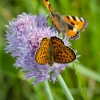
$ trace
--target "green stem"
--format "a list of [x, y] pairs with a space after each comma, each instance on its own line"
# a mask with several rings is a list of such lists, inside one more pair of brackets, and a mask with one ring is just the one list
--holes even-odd
[[60, 74], [56, 74], [57, 79], [59, 82], [64, 92], [66, 97], [67, 97], [68, 100], [74, 100], [74, 99], [71, 94], [68, 88]]
[[46, 93], [48, 99], [46, 100], [54, 100], [49, 86], [48, 81], [44, 81], [43, 84], [45, 89], [45, 93]]
[[81, 73], [87, 76], [87, 77], [91, 77], [90, 78], [95, 80], [99, 82], [100, 82], [100, 74], [88, 68], [80, 63], [73, 63], [73, 64], [69, 64], [69, 68], [73, 68], [73, 66], [74, 64], [74, 66], [76, 69], [77, 70]]

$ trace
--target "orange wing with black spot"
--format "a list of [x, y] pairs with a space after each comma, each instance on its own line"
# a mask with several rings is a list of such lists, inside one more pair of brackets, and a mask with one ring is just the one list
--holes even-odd
[[49, 53], [48, 48], [44, 47], [39, 48], [36, 52], [35, 57], [36, 62], [41, 65], [47, 64], [49, 61]]
[[48, 0], [42, 0], [47, 9], [51, 12], [54, 12], [51, 5], [50, 4]]
[[60, 51], [59, 49], [57, 53], [54, 57], [54, 62], [64, 64], [64, 63], [68, 63], [72, 62], [76, 59], [76, 55], [75, 55], [74, 51], [67, 46], [62, 46], [64, 47], [60, 48]]
[[69, 63], [75, 60], [76, 59], [76, 55], [75, 55], [74, 51], [67, 46], [65, 46], [63, 41], [60, 39], [56, 37], [51, 37], [50, 39], [46, 38], [43, 38], [40, 44], [40, 46], [36, 52], [35, 59], [37, 63], [41, 65], [48, 64], [49, 64], [51, 67], [54, 62], [62, 64]]
[[50, 39], [53, 49], [53, 55], [55, 56], [57, 53], [62, 47], [63, 45], [64, 47], [64, 42], [60, 39], [56, 37], [51, 37]]
[[54, 11], [51, 6], [48, 0], [43, 0], [43, 2], [46, 7], [50, 12], [50, 16], [54, 24], [59, 31], [63, 32], [66, 36], [70, 37], [70, 39], [74, 39], [74, 40], [78, 38], [79, 36], [79, 32], [80, 30], [84, 30], [87, 25], [87, 22], [84, 18], [80, 17], [82, 18], [75, 16], [66, 16], [62, 15], [57, 12]]
[[60, 39], [56, 37], [51, 37], [51, 39], [50, 39], [52, 44], [53, 50], [54, 62], [62, 64], [69, 63], [75, 60], [76, 59], [76, 55], [75, 55], [74, 51], [67, 46], [65, 46], [63, 41]]
[[69, 16], [71, 15], [67, 16], [62, 16], [63, 19], [74, 27], [79, 30], [84, 30], [86, 27], [88, 23], [87, 22], [84, 18], [75, 16]]
[[42, 65], [43, 64], [47, 64], [49, 61], [50, 56], [49, 51], [49, 43], [51, 41], [47, 38], [43, 38], [41, 41], [40, 46], [37, 50], [35, 56], [35, 58], [36, 62]]

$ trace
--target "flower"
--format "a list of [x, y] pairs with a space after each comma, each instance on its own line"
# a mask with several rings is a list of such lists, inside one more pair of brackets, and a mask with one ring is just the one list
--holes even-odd
[[[6, 53], [11, 52], [11, 56], [14, 57], [16, 57], [16, 63], [13, 65], [16, 67], [20, 67], [22, 68], [21, 71], [26, 71], [25, 75], [27, 79], [28, 78], [35, 78], [35, 81], [32, 83], [35, 85], [40, 82], [45, 80], [49, 80], [51, 79], [54, 83], [56, 80], [55, 72], [57, 74], [59, 74], [61, 70], [64, 70], [67, 65], [68, 64], [60, 64], [54, 63], [51, 68], [49, 64], [43, 65], [38, 64], [35, 60], [34, 58], [36, 50], [39, 48], [39, 44], [44, 37], [46, 37], [50, 38], [52, 36], [56, 36], [62, 39], [62, 35], [60, 33], [60, 36], [54, 28], [52, 28], [48, 27], [47, 18], [42, 15], [34, 15], [23, 13], [22, 13], [15, 19], [8, 23], [10, 24], [5, 26], [9, 29], [6, 32], [6, 38], [5, 49]], [[69, 43], [66, 39], [63, 39], [65, 44], [68, 45], [69, 45]]]

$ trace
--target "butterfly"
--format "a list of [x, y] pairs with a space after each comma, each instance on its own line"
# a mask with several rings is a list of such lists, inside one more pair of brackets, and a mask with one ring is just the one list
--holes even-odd
[[35, 59], [37, 63], [41, 65], [48, 64], [49, 64], [51, 67], [54, 62], [62, 64], [73, 62], [76, 58], [76, 56], [73, 50], [67, 46], [65, 46], [63, 41], [60, 39], [54, 36], [52, 37], [50, 37], [50, 39], [46, 37], [41, 40], [40, 46], [37, 50], [35, 55]]
[[59, 31], [63, 33], [68, 37], [71, 39], [75, 39], [74, 40], [78, 38], [80, 36], [79, 33], [80, 29], [82, 31], [86, 28], [88, 24], [87, 20], [83, 19], [85, 18], [74, 16], [66, 15], [62, 15], [57, 12], [54, 11], [51, 6], [48, 0], [42, 0], [47, 9], [50, 11], [50, 16], [54, 24]]

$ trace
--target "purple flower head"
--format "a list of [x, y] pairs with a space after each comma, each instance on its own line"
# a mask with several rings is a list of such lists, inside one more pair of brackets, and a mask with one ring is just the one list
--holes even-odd
[[[36, 50], [39, 48], [39, 44], [44, 37], [51, 38], [49, 37], [55, 36], [61, 39], [62, 39], [62, 34], [58, 35], [57, 30], [55, 33], [55, 29], [48, 27], [47, 18], [43, 16], [38, 15], [34, 15], [23, 13], [20, 15], [15, 19], [8, 23], [10, 24], [5, 26], [9, 29], [6, 32], [6, 42], [5, 47], [6, 53], [11, 52], [12, 57], [16, 57], [16, 63], [13, 65], [16, 67], [20, 67], [23, 69], [20, 71], [26, 71], [26, 78], [35, 78], [34, 85], [42, 81], [51, 79], [54, 83], [56, 80], [55, 73], [58, 74], [59, 74], [61, 70], [64, 70], [67, 65], [68, 64], [61, 64], [53, 63], [52, 67], [51, 68], [49, 64], [41, 65], [36, 62], [34, 57], [35, 57]], [[65, 45], [69, 46], [69, 42], [68, 41], [65, 37], [63, 40], [65, 44]]]

